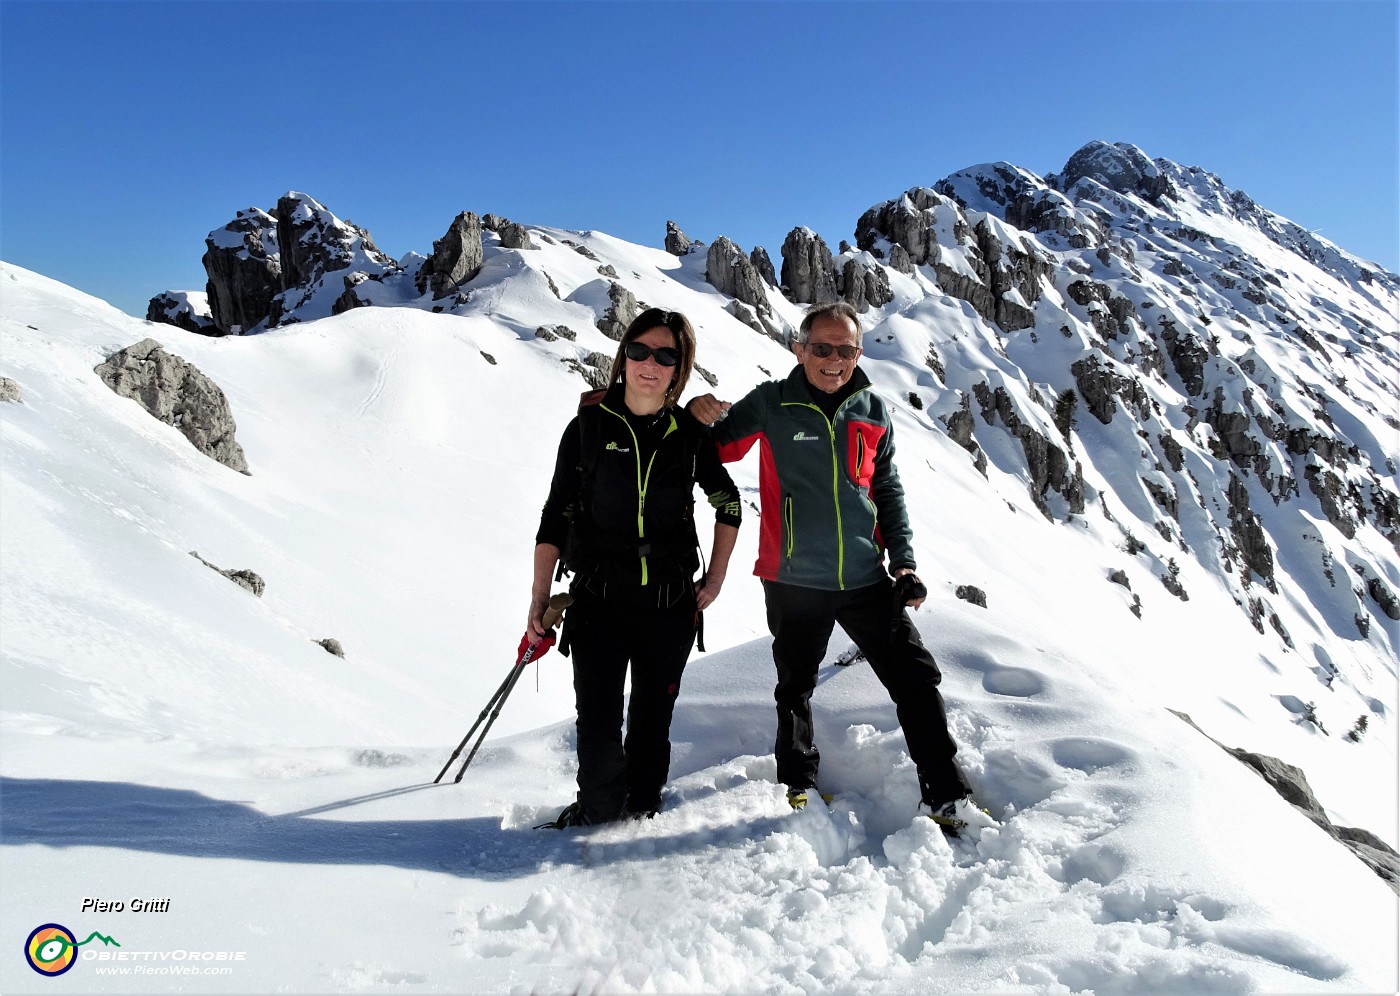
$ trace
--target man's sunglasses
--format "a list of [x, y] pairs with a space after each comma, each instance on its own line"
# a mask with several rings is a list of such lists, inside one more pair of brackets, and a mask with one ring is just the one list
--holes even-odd
[[667, 367], [675, 366], [679, 361], [679, 353], [675, 348], [669, 347], [652, 348], [638, 341], [633, 341], [626, 344], [624, 351], [626, 358], [637, 362], [641, 362], [653, 357], [659, 365]]
[[807, 345], [810, 352], [817, 357], [825, 359], [831, 356], [833, 352], [838, 353], [843, 360], [854, 360], [860, 352], [860, 348], [852, 345], [835, 345], [828, 343], [820, 342]]

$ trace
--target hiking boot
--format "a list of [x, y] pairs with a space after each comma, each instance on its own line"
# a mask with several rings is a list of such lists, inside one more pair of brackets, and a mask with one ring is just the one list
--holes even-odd
[[935, 822], [946, 836], [952, 839], [959, 838], [964, 830], [969, 826], [984, 827], [996, 825], [988, 812], [967, 797], [938, 804], [924, 802], [919, 805], [919, 812]]
[[588, 826], [592, 824], [588, 818], [580, 802], [575, 801], [565, 808], [556, 820], [537, 825], [534, 829], [562, 829], [574, 827]]
[[829, 804], [834, 799], [831, 794], [818, 792], [815, 788], [810, 788], [789, 789], [787, 793], [787, 801], [793, 810], [801, 810], [806, 806], [809, 800], [809, 794], [817, 794], [825, 804]]

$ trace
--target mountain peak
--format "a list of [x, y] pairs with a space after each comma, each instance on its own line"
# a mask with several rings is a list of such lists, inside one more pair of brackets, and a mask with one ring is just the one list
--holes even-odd
[[1071, 156], [1061, 174], [1049, 179], [1062, 190], [1068, 190], [1081, 180], [1087, 178], [1119, 193], [1140, 195], [1155, 203], [1163, 197], [1175, 197], [1175, 192], [1170, 183], [1150, 158], [1137, 146], [1127, 143], [1110, 143], [1095, 139], [1082, 147]]

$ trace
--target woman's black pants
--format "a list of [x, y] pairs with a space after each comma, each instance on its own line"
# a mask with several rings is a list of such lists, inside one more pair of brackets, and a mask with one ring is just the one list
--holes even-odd
[[[670, 763], [670, 725], [683, 671], [696, 635], [695, 595], [687, 589], [671, 607], [629, 604], [630, 599], [601, 597], [576, 584], [574, 602], [568, 611], [568, 640], [573, 662], [577, 718], [578, 798], [590, 823], [608, 822], [629, 814], [653, 813], [659, 806]], [[631, 679], [625, 738], [623, 734], [623, 692], [630, 665]]]

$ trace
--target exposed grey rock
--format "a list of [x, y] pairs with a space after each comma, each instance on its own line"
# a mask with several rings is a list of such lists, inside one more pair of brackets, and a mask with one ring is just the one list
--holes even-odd
[[[987, 473], [988, 458], [974, 437], [975, 419], [971, 410], [971, 398], [963, 394], [961, 407], [943, 419], [949, 438], [973, 456], [975, 468], [985, 477]], [[936, 353], [931, 353], [931, 357], [936, 358]]]
[[233, 221], [209, 234], [205, 241], [206, 249], [202, 262], [208, 278], [206, 290], [213, 324], [219, 335], [246, 333], [266, 322], [273, 311], [273, 299], [283, 291], [282, 268], [277, 232], [277, 220], [270, 214], [255, 207], [239, 212]]
[[1128, 577], [1125, 571], [1120, 569], [1112, 571], [1108, 579], [1113, 583], [1118, 584], [1131, 591], [1131, 585]]
[[147, 338], [114, 354], [94, 369], [103, 382], [119, 395], [136, 400], [153, 416], [177, 428], [200, 452], [241, 473], [249, 473], [244, 451], [235, 438], [236, 425], [225, 395], [216, 384], [190, 363], [166, 351], [156, 340]]
[[1087, 144], [1073, 154], [1060, 175], [1047, 177], [1048, 181], [1061, 190], [1068, 190], [1083, 178], [1089, 178], [1114, 191], [1140, 195], [1155, 204], [1166, 198], [1177, 198], [1178, 194], [1170, 181], [1140, 149], [1129, 144], [1094, 141]]
[[776, 288], [779, 283], [773, 264], [765, 248], [757, 245], [750, 253], [750, 261], [766, 284]]
[[425, 293], [431, 288], [434, 299], [441, 299], [472, 278], [480, 271], [484, 256], [481, 233], [482, 227], [480, 218], [472, 212], [464, 211], [457, 216], [443, 237], [434, 242], [433, 252], [419, 272], [417, 284], [419, 293]]
[[1159, 577], [1163, 585], [1170, 593], [1184, 602], [1189, 600], [1189, 595], [1180, 582], [1174, 563], [1169, 568], [1167, 573]]
[[1020, 418], [1006, 389], [1000, 385], [993, 391], [982, 381], [973, 387], [986, 424], [993, 425], [997, 419], [1021, 442], [1031, 480], [1028, 490], [1033, 501], [1047, 518], [1053, 518], [1044, 495], [1052, 489], [1065, 496], [1070, 514], [1081, 514], [1085, 508], [1084, 484], [1081, 465], [1076, 461], [1072, 463], [1063, 449]]
[[1311, 491], [1318, 499], [1320, 508], [1329, 521], [1348, 539], [1354, 538], [1358, 524], [1344, 492], [1344, 486], [1341, 478], [1330, 470], [1314, 464], [1310, 464], [1304, 468], [1304, 477]]
[[483, 229], [495, 232], [499, 232], [503, 226], [511, 223], [509, 219], [492, 213], [487, 213], [481, 216], [481, 225]]
[[[359, 263], [369, 263], [380, 273], [396, 270], [398, 265], [378, 249], [368, 232], [348, 220], [339, 219], [308, 195], [290, 191], [279, 199], [276, 210], [278, 243], [280, 252], [282, 287], [281, 313], [290, 312], [301, 306], [324, 278], [338, 271], [351, 271]], [[281, 316], [276, 302], [271, 318], [274, 325]]]
[[190, 300], [188, 294], [166, 291], [151, 298], [148, 304], [146, 320], [157, 323], [168, 324], [196, 334], [215, 335], [220, 334], [211, 317], [197, 311]]
[[0, 376], [0, 403], [20, 403], [22, 400], [22, 393], [19, 384], [10, 377]]
[[201, 557], [198, 552], [191, 550], [190, 554], [206, 566], [232, 581], [256, 596], [261, 598], [265, 588], [265, 584], [262, 578], [253, 571], [244, 569], [222, 569]]
[[[1043, 294], [1042, 280], [1054, 270], [1053, 260], [1023, 237], [1015, 244], [1004, 244], [995, 226], [984, 220], [971, 228], [957, 200], [929, 188], [915, 188], [901, 197], [870, 208], [856, 223], [857, 247], [872, 251], [882, 242], [890, 243], [891, 267], [910, 274], [917, 265], [931, 265], [940, 288], [950, 295], [970, 303], [978, 314], [1008, 332], [1034, 326], [1034, 306]], [[954, 244], [940, 244], [941, 232], [950, 229]], [[951, 257], [959, 252], [966, 262]]]
[[820, 236], [809, 229], [798, 227], [789, 233], [782, 246], [781, 253], [783, 259], [781, 277], [782, 289], [789, 300], [795, 303], [816, 304], [834, 302], [841, 298], [837, 292], [833, 258], [830, 251]]
[[725, 311], [755, 331], [766, 335], [766, 330], [754, 309], [744, 302], [737, 300], [732, 300], [725, 306]]
[[562, 360], [570, 370], [580, 375], [594, 391], [609, 386], [608, 377], [613, 357], [597, 352], [590, 352], [578, 358], [570, 357]]
[[371, 306], [373, 302], [360, 294], [360, 289], [363, 284], [373, 281], [377, 283], [371, 275], [363, 271], [356, 271], [344, 277], [344, 291], [333, 305], [331, 310], [333, 315], [342, 314], [356, 308]]
[[1283, 798], [1314, 823], [1352, 851], [1355, 856], [1366, 864], [1396, 892], [1400, 894], [1400, 854], [1375, 835], [1363, 829], [1333, 825], [1315, 796], [1302, 770], [1275, 757], [1227, 746], [1207, 734], [1184, 712], [1169, 710], [1229, 754], [1256, 772]]
[[956, 597], [977, 606], [985, 608], [987, 607], [986, 595], [984, 591], [974, 586], [966, 585], [961, 585], [955, 591]]
[[344, 650], [340, 642], [334, 638], [328, 637], [315, 642], [329, 653], [343, 659], [345, 656]]
[[1400, 602], [1395, 594], [1379, 576], [1369, 575], [1366, 579], [1367, 591], [1371, 598], [1377, 603], [1388, 618], [1392, 620], [1400, 620]]
[[1197, 338], [1179, 330], [1169, 316], [1164, 316], [1160, 324], [1162, 341], [1166, 344], [1166, 351], [1189, 397], [1201, 397], [1204, 392], [1204, 370], [1210, 353]]
[[907, 250], [901, 245], [897, 243], [891, 247], [889, 254], [889, 264], [891, 268], [906, 275], [913, 275], [916, 270]]
[[499, 234], [502, 248], [522, 250], [534, 250], [539, 247], [532, 241], [529, 231], [522, 225], [512, 222], [508, 222], [500, 227]]
[[[990, 223], [984, 220], [975, 226], [974, 232], [987, 269], [987, 280], [993, 303], [991, 318], [1003, 331], [1012, 331], [1035, 326], [1034, 306], [1043, 294], [1042, 280], [1053, 271], [1053, 262], [1042, 253], [1032, 248], [1028, 240], [1022, 237], [1019, 244], [1003, 243], [996, 235]], [[1013, 294], [1025, 304], [1011, 299]]]
[[749, 258], [728, 238], [720, 235], [710, 246], [706, 255], [706, 280], [719, 291], [748, 305], [760, 314], [770, 311], [771, 307], [767, 297], [766, 286], [760, 274]]
[[668, 220], [666, 224], [666, 233], [664, 245], [667, 252], [678, 257], [686, 256], [691, 250], [692, 242], [674, 221]]
[[849, 257], [844, 263], [837, 280], [838, 291], [844, 300], [862, 314], [873, 307], [880, 308], [894, 299], [886, 273], [880, 265]]
[[535, 336], [549, 341], [555, 341], [560, 338], [575, 341], [577, 337], [577, 333], [566, 325], [555, 325], [553, 326], [541, 326], [536, 329]]
[[938, 246], [935, 228], [939, 207], [950, 213], [958, 210], [955, 202], [926, 187], [910, 189], [901, 197], [875, 206], [865, 212], [858, 221], [855, 229], [857, 249], [870, 250], [882, 239], [902, 248], [914, 265], [932, 263]]
[[577, 253], [595, 262], [600, 262], [599, 257], [585, 245], [575, 242], [571, 240], [565, 239], [564, 243], [569, 246]]
[[1232, 535], [1246, 566], [1261, 578], [1271, 590], [1277, 590], [1274, 575], [1274, 555], [1259, 516], [1252, 512], [1247, 487], [1241, 479], [1232, 473], [1227, 491]]
[[597, 328], [612, 340], [621, 341], [627, 327], [641, 312], [639, 304], [633, 294], [619, 283], [611, 282], [609, 286], [610, 306], [602, 318], [597, 321]]
[[1100, 353], [1094, 353], [1072, 364], [1071, 369], [1078, 390], [1091, 414], [1103, 424], [1110, 424], [1117, 409], [1115, 399], [1121, 398], [1130, 412], [1135, 412], [1140, 420], [1147, 416], [1148, 399], [1140, 382], [1135, 378], [1120, 373], [1111, 359]]

